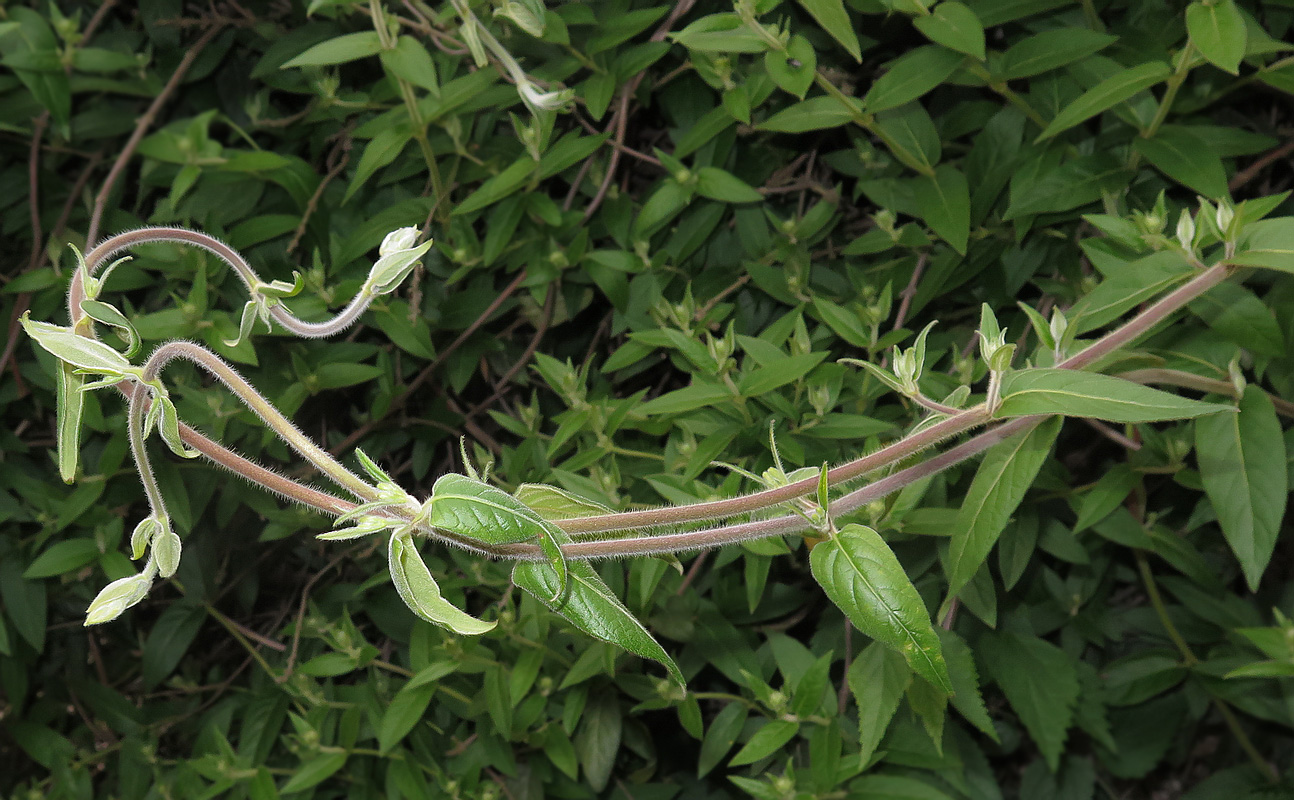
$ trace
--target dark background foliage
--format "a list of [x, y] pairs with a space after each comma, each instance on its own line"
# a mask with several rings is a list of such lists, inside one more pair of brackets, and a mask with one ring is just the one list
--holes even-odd
[[[401, 37], [393, 52], [371, 48], [375, 4], [334, 1], [194, 4], [156, 0], [137, 3], [12, 3], [0, 9], [0, 298], [8, 328], [0, 390], [0, 788], [13, 797], [780, 797], [1029, 798], [1286, 796], [1274, 778], [1294, 754], [1294, 640], [1290, 545], [1280, 540], [1269, 563], [1238, 562], [1218, 525], [1191, 448], [1212, 446], [1191, 423], [1096, 428], [1071, 420], [990, 558], [940, 625], [959, 692], [950, 704], [850, 626], [813, 581], [801, 537], [599, 565], [603, 577], [673, 654], [689, 680], [687, 697], [655, 666], [588, 638], [510, 587], [507, 565], [436, 547], [424, 551], [449, 598], [501, 625], [477, 640], [415, 622], [391, 587], [380, 545], [315, 542], [329, 522], [200, 464], [160, 456], [160, 477], [186, 545], [180, 573], [119, 621], [86, 630], [83, 609], [105, 581], [130, 573], [123, 536], [145, 512], [116, 396], [90, 395], [80, 481], [64, 486], [53, 461], [53, 362], [18, 333], [18, 315], [61, 322], [73, 244], [147, 224], [187, 225], [223, 237], [270, 279], [305, 273], [299, 315], [316, 319], [358, 290], [385, 232], [412, 224], [437, 240], [424, 269], [341, 338], [305, 342], [270, 332], [229, 348], [245, 295], [229, 270], [202, 251], [154, 244], [116, 272], [109, 288], [147, 342], [191, 338], [221, 353], [306, 431], [345, 458], [359, 444], [416, 494], [459, 464], [459, 436], [506, 488], [541, 481], [618, 508], [689, 501], [753, 488], [716, 459], [758, 474], [770, 466], [769, 421], [788, 468], [839, 462], [900, 436], [919, 411], [837, 357], [880, 359], [934, 319], [923, 389], [937, 399], [982, 376], [969, 345], [985, 302], [1017, 338], [1028, 326], [1016, 303], [1067, 309], [1102, 283], [1136, 303], [1146, 283], [1127, 240], [1172, 226], [1197, 197], [1264, 198], [1289, 187], [1290, 4], [1282, 2], [976, 0], [927, 6], [917, 0], [758, 2], [737, 8], [769, 26], [762, 35], [726, 3], [550, 2], [538, 38], [516, 24], [534, 4], [472, 3], [474, 12], [541, 89], [575, 89], [562, 113], [533, 115], [496, 56], [477, 67], [452, 4], [389, 3], [382, 14]], [[1229, 392], [1231, 364], [1276, 396], [1294, 396], [1294, 281], [1264, 274], [1215, 291], [1144, 343], [1122, 366], [1184, 369]], [[934, 613], [948, 585], [940, 561], [975, 470], [972, 462], [856, 515], [883, 532]], [[183, 418], [258, 461], [305, 474], [237, 401], [180, 366], [167, 372]], [[1263, 575], [1250, 592], [1242, 568]]]

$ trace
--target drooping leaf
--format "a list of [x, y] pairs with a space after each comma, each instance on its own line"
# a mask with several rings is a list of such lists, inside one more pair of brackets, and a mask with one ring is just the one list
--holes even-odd
[[949, 595], [954, 596], [974, 577], [1009, 521], [1044, 462], [1061, 428], [1062, 418], [1053, 416], [1030, 430], [1014, 435], [988, 451], [981, 464], [960, 509], [949, 545]]
[[815, 546], [810, 556], [812, 572], [828, 596], [863, 633], [902, 653], [914, 670], [929, 682], [947, 692], [953, 691], [939, 642], [922, 599], [885, 541], [872, 528], [850, 523], [830, 539]]
[[996, 415], [1003, 418], [1041, 414], [1062, 414], [1067, 416], [1096, 418], [1116, 422], [1134, 423], [1193, 418], [1221, 412], [1232, 412], [1234, 408], [1225, 405], [1192, 400], [1110, 376], [1076, 370], [1040, 368], [1009, 372], [1003, 378], [1001, 388], [1002, 400]]
[[451, 604], [441, 596], [439, 587], [421, 558], [412, 537], [409, 533], [394, 532], [389, 542], [388, 553], [388, 562], [393, 582], [402, 600], [421, 619], [465, 635], [478, 635], [492, 630], [497, 623], [484, 621], [471, 616]]
[[[519, 561], [514, 568], [512, 576], [515, 584], [533, 595], [551, 609], [591, 636], [663, 665], [680, 685], [686, 685], [682, 673], [672, 658], [618, 599], [589, 563], [585, 561], [572, 561], [569, 565], [569, 588], [563, 596], [557, 593], [556, 575], [539, 562]], [[562, 542], [569, 541], [562, 532]]]
[[1281, 426], [1269, 396], [1257, 386], [1251, 385], [1245, 388], [1237, 414], [1218, 414], [1195, 422], [1196, 450], [1201, 479], [1227, 541], [1240, 563], [1250, 590], [1255, 591], [1271, 557], [1280, 532], [1289, 493], [1286, 454]]

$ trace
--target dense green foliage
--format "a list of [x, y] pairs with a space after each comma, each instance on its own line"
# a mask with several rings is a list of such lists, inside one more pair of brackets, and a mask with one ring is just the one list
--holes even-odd
[[[1294, 791], [1278, 768], [1294, 761], [1294, 596], [1286, 524], [1294, 386], [1294, 218], [1284, 197], [1294, 14], [1282, 1], [798, 0], [721, 3], [582, 2], [218, 4], [199, 13], [174, 0], [137, 4], [33, 4], [0, 8], [0, 186], [0, 274], [7, 321], [0, 470], [0, 790], [15, 797], [891, 797], [912, 798], [1271, 797]], [[317, 320], [359, 292], [386, 232], [415, 225], [436, 240], [422, 268], [339, 338], [304, 341], [258, 325], [239, 337], [246, 294], [235, 273], [205, 251], [168, 244], [137, 248], [105, 290], [148, 347], [176, 338], [198, 341], [228, 360], [306, 432], [351, 464], [358, 445], [420, 499], [441, 474], [464, 472], [458, 437], [502, 490], [543, 482], [570, 493], [517, 492], [533, 509], [548, 501], [627, 509], [738, 495], [879, 449], [930, 417], [1002, 391], [1001, 417], [1064, 413], [1114, 422], [1048, 419], [991, 450], [838, 519], [839, 533], [759, 539], [705, 553], [569, 564], [571, 584], [603, 580], [664, 646], [621, 649], [586, 636], [517, 586], [545, 595], [551, 575], [429, 543], [421, 551], [447, 600], [498, 626], [468, 637], [417, 620], [396, 590], [411, 544], [315, 541], [334, 520], [278, 499], [208, 464], [153, 449], [157, 474], [185, 553], [177, 573], [121, 619], [84, 629], [85, 609], [104, 583], [131, 574], [129, 530], [148, 513], [130, 462], [125, 403], [105, 390], [84, 394], [84, 440], [73, 486], [59, 480], [56, 360], [19, 333], [19, 316], [61, 323], [77, 246], [142, 225], [183, 225], [221, 236], [269, 279], [305, 278], [291, 310]], [[178, 363], [165, 374], [179, 417], [240, 452], [298, 478], [312, 477], [254, 415], [200, 372]], [[1136, 381], [1050, 368], [1221, 260], [1232, 276], [1095, 368]], [[857, 609], [896, 600], [898, 635]]]

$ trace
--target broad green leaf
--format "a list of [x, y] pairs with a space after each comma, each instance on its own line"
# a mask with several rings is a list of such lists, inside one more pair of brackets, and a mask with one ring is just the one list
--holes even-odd
[[934, 632], [926, 607], [888, 545], [873, 529], [857, 524], [850, 524], [841, 529], [836, 535], [813, 548], [810, 558], [812, 573], [828, 596], [864, 634], [901, 652], [915, 671], [932, 684], [950, 693], [952, 688], [938, 638]]
[[[685, 685], [683, 675], [673, 660], [637, 619], [623, 605], [587, 561], [572, 561], [569, 565], [569, 587], [567, 593], [555, 602], [558, 587], [555, 573], [538, 562], [520, 561], [513, 569], [513, 580], [516, 585], [529, 592], [551, 609], [591, 636], [663, 665], [680, 685]], [[559, 543], [569, 542], [564, 533]]]
[[1003, 81], [1031, 77], [1066, 65], [1087, 57], [1118, 41], [1118, 37], [1094, 31], [1088, 28], [1071, 27], [1045, 31], [1020, 41], [1005, 52], [994, 77]]
[[1097, 287], [1079, 301], [1067, 315], [1073, 328], [1080, 334], [1106, 325], [1140, 304], [1160, 295], [1167, 289], [1188, 279], [1195, 271], [1180, 254], [1165, 250], [1148, 255], [1134, 261], [1119, 264]]
[[1285, 449], [1281, 426], [1272, 403], [1267, 394], [1257, 386], [1249, 385], [1240, 399], [1238, 414], [1218, 414], [1195, 422], [1196, 452], [1202, 482], [1226, 539], [1241, 565], [1251, 592], [1257, 590], [1261, 577], [1271, 557], [1280, 532], [1289, 491]]
[[1121, 161], [1113, 158], [1107, 153], [1094, 153], [1046, 170], [1027, 182], [1012, 181], [1010, 204], [1003, 218], [1010, 220], [1023, 216], [1066, 211], [1099, 200], [1105, 192], [1122, 190], [1134, 174]]
[[934, 175], [934, 166], [940, 161], [942, 153], [941, 138], [931, 117], [920, 103], [912, 103], [880, 114], [874, 120], [873, 130], [895, 157], [905, 165], [927, 176]]
[[591, 699], [580, 720], [580, 726], [574, 737], [573, 744], [589, 786], [596, 792], [602, 791], [609, 782], [622, 739], [623, 719], [617, 693], [599, 693]]
[[1279, 358], [1285, 355], [1285, 338], [1273, 309], [1250, 290], [1236, 283], [1224, 282], [1212, 288], [1205, 294], [1190, 303], [1189, 309], [1219, 335], [1257, 355]]
[[1226, 72], [1237, 75], [1240, 63], [1245, 54], [1247, 41], [1247, 27], [1244, 19], [1233, 0], [1196, 0], [1186, 8], [1186, 23], [1191, 42], [1205, 59]]
[[758, 397], [802, 378], [826, 358], [827, 352], [813, 352], [794, 355], [788, 355], [779, 360], [756, 368], [741, 376], [738, 385], [738, 389], [743, 397]]
[[861, 47], [855, 31], [855, 25], [850, 18], [842, 0], [799, 0], [800, 5], [806, 9], [824, 31], [834, 38], [856, 61], [861, 63]]
[[1027, 431], [1014, 435], [988, 451], [978, 469], [961, 507], [949, 545], [948, 558], [949, 597], [955, 596], [976, 574], [1022, 500], [1048, 455], [1062, 424], [1062, 418], [1053, 416]]
[[346, 750], [341, 752], [329, 752], [316, 755], [293, 769], [290, 778], [279, 790], [282, 795], [290, 794], [307, 790], [323, 782], [339, 771], [345, 765], [349, 754]]
[[947, 165], [940, 165], [933, 176], [920, 176], [915, 181], [915, 196], [919, 212], [929, 227], [961, 254], [965, 254], [969, 236], [970, 216], [970, 203], [969, 188], [965, 175], [957, 168]]
[[876, 800], [953, 800], [953, 796], [918, 778], [909, 776], [889, 773], [877, 773], [865, 775], [849, 784], [853, 796], [869, 798]]
[[439, 587], [423, 561], [410, 534], [395, 532], [390, 538], [388, 552], [388, 563], [393, 582], [402, 600], [421, 619], [465, 635], [478, 635], [492, 630], [497, 623], [480, 620], [469, 615], [451, 604], [442, 597]]
[[913, 49], [891, 62], [887, 71], [875, 81], [863, 99], [863, 107], [870, 113], [876, 113], [903, 105], [917, 99], [933, 89], [950, 76], [966, 58], [962, 54], [938, 45], [927, 45]]
[[80, 446], [81, 426], [85, 397], [81, 389], [85, 382], [84, 376], [76, 373], [73, 367], [62, 361], [58, 366], [56, 438], [57, 454], [60, 476], [65, 483], [72, 483], [76, 477]]
[[105, 343], [76, 334], [71, 328], [32, 320], [28, 312], [23, 314], [21, 321], [22, 327], [36, 343], [62, 361], [90, 372], [112, 377], [123, 376], [137, 372], [124, 355]]
[[1227, 260], [1229, 263], [1274, 269], [1286, 272], [1294, 272], [1294, 217], [1276, 217], [1255, 222], [1246, 228], [1239, 244], [1237, 255]]
[[698, 777], [703, 777], [719, 763], [732, 747], [743, 728], [749, 713], [745, 704], [741, 702], [730, 702], [719, 711], [706, 730], [698, 755]]
[[355, 173], [343, 197], [344, 204], [377, 170], [390, 164], [398, 157], [412, 138], [413, 133], [411, 129], [401, 124], [379, 131], [366, 145], [357, 165]]
[[799, 732], [800, 724], [789, 720], [776, 719], [768, 721], [754, 733], [746, 743], [733, 757], [729, 762], [729, 766], [734, 767], [753, 763], [770, 755], [782, 748]]
[[811, 43], [801, 35], [796, 34], [789, 40], [786, 53], [769, 50], [764, 57], [765, 69], [779, 87], [802, 100], [813, 83], [817, 64], [816, 53]]
[[755, 203], [763, 201], [763, 196], [748, 184], [725, 170], [714, 167], [702, 167], [697, 172], [697, 194], [721, 202], [741, 204], [742, 203]]
[[838, 127], [860, 116], [862, 109], [852, 108], [833, 97], [821, 96], [808, 99], [785, 108], [755, 126], [759, 130], [778, 132], [795, 133]]
[[612, 509], [598, 503], [585, 499], [558, 487], [541, 484], [522, 484], [517, 489], [513, 496], [545, 520], [557, 520], [614, 513]]
[[1163, 126], [1153, 138], [1134, 137], [1133, 148], [1141, 154], [1154, 166], [1170, 178], [1211, 199], [1229, 197], [1226, 171], [1219, 156], [1204, 139], [1185, 126]]
[[1190, 418], [1235, 410], [1230, 406], [1192, 400], [1118, 378], [1084, 371], [1046, 368], [1018, 370], [1005, 374], [1001, 385], [1002, 401], [996, 415], [1001, 418], [1041, 414], [1062, 414], [1067, 416], [1096, 418], [1114, 422], [1150, 422]]
[[995, 680], [1053, 771], [1057, 768], [1079, 693], [1078, 674], [1071, 657], [1054, 645], [1037, 637], [1008, 632], [984, 635], [978, 641], [976, 650], [991, 677]]
[[858, 725], [860, 740], [860, 761], [866, 763], [874, 754], [902, 700], [905, 692], [912, 680], [913, 672], [899, 652], [878, 642], [872, 642], [851, 663], [847, 680], [858, 709]]
[[694, 383], [693, 385], [672, 391], [637, 406], [637, 412], [647, 416], [662, 414], [672, 414], [709, 406], [734, 397], [730, 388], [718, 384]]
[[955, 0], [948, 0], [937, 5], [931, 14], [914, 18], [913, 25], [924, 35], [933, 42], [983, 61], [986, 55], [984, 28], [974, 11], [962, 3]]
[[561, 531], [523, 503], [502, 490], [466, 475], [446, 474], [435, 482], [429, 504], [431, 525], [469, 539], [489, 545], [535, 542], [540, 546], [557, 580], [557, 599], [567, 586], [567, 566], [558, 544]]
[[206, 612], [201, 606], [185, 603], [168, 606], [152, 626], [144, 645], [140, 663], [142, 679], [146, 687], [155, 687], [173, 672], [193, 643], [206, 617]]
[[537, 166], [535, 161], [528, 155], [524, 155], [501, 172], [482, 183], [477, 189], [454, 208], [453, 215], [459, 216], [480, 210], [501, 200], [520, 188], [525, 181], [531, 177]]
[[296, 67], [321, 66], [343, 63], [360, 59], [379, 53], [382, 49], [381, 39], [376, 31], [364, 31], [339, 36], [317, 44], [284, 63], [280, 68], [284, 69]]
[[686, 208], [691, 201], [695, 190], [694, 186], [681, 184], [672, 179], [666, 179], [660, 186], [644, 203], [633, 225], [635, 235], [646, 235], [652, 233]]
[[22, 574], [23, 578], [29, 580], [57, 576], [77, 569], [96, 559], [100, 553], [98, 544], [92, 538], [80, 538], [56, 542], [47, 548], [35, 558]]
[[384, 67], [392, 74], [414, 85], [436, 94], [440, 93], [435, 64], [425, 46], [412, 36], [402, 35], [397, 40], [396, 47], [390, 50], [385, 50], [380, 53], [380, 58]]
[[1038, 137], [1037, 141], [1048, 139], [1130, 98], [1136, 94], [1166, 79], [1172, 72], [1172, 68], [1165, 62], [1154, 61], [1127, 68], [1102, 81], [1065, 106]]

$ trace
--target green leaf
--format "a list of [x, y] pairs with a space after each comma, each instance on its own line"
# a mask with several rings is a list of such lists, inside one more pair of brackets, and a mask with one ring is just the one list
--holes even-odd
[[513, 496], [545, 520], [556, 520], [610, 514], [613, 510], [601, 504], [585, 499], [558, 487], [541, 484], [522, 484], [517, 489]]
[[640, 236], [652, 233], [686, 208], [693, 198], [694, 187], [668, 179], [646, 200], [633, 224], [634, 234]]
[[782, 748], [799, 732], [800, 723], [776, 718], [767, 722], [757, 730], [741, 749], [730, 759], [729, 766], [734, 767], [753, 763], [770, 755]]
[[154, 624], [145, 642], [140, 663], [142, 679], [146, 687], [155, 687], [174, 671], [196, 638], [207, 612], [200, 606], [185, 603], [168, 606]]
[[988, 673], [997, 683], [1053, 771], [1058, 768], [1059, 760], [1079, 694], [1078, 674], [1071, 657], [1055, 646], [1037, 637], [1008, 632], [984, 635], [978, 640], [976, 652], [982, 660]]
[[769, 50], [764, 57], [765, 68], [769, 75], [781, 89], [799, 98], [803, 99], [813, 82], [817, 63], [815, 50], [809, 41], [797, 33], [789, 40], [786, 53]]
[[932, 684], [950, 693], [952, 688], [938, 638], [934, 632], [925, 605], [888, 545], [873, 529], [857, 524], [850, 524], [841, 529], [836, 535], [813, 548], [810, 558], [812, 573], [828, 596], [864, 634], [901, 652], [915, 671]]
[[338, 36], [315, 45], [281, 65], [280, 69], [298, 67], [321, 66], [343, 63], [360, 59], [379, 53], [382, 49], [381, 39], [376, 31], [365, 31]]
[[1134, 137], [1133, 148], [1141, 154], [1154, 166], [1170, 178], [1211, 199], [1225, 198], [1229, 196], [1226, 171], [1219, 156], [1202, 137], [1185, 127], [1165, 125], [1152, 138]]
[[1226, 540], [1240, 563], [1251, 591], [1257, 591], [1261, 577], [1270, 560], [1280, 532], [1289, 491], [1285, 449], [1281, 426], [1268, 394], [1255, 385], [1245, 388], [1237, 414], [1220, 414], [1198, 420], [1195, 424], [1197, 460], [1204, 489], [1212, 504]]
[[875, 81], [863, 99], [863, 107], [871, 114], [900, 106], [917, 99], [933, 89], [950, 76], [960, 66], [964, 59], [962, 54], [937, 45], [927, 45], [913, 49], [891, 62], [888, 71]]
[[1012, 436], [988, 451], [978, 469], [961, 507], [949, 545], [948, 558], [949, 597], [954, 596], [974, 577], [1014, 513], [1047, 457], [1064, 421], [1059, 417], [1050, 417], [1030, 430]]
[[361, 155], [354, 174], [343, 197], [343, 204], [379, 169], [392, 163], [400, 154], [412, 138], [413, 132], [408, 127], [401, 125], [380, 130], [369, 142]]
[[1258, 221], [1248, 226], [1239, 245], [1237, 255], [1229, 259], [1229, 263], [1241, 265], [1261, 267], [1294, 273], [1294, 217], [1277, 217]]
[[939, 3], [931, 14], [924, 16], [917, 16], [913, 21], [914, 26], [931, 41], [983, 61], [986, 57], [985, 36], [983, 25], [972, 9], [955, 0]]
[[764, 395], [776, 389], [801, 379], [826, 358], [827, 352], [814, 352], [786, 356], [781, 359], [756, 368], [741, 376], [737, 387], [743, 397], [756, 397]]
[[871, 800], [953, 800], [952, 796], [924, 781], [918, 778], [895, 774], [867, 774], [849, 784], [854, 796], [869, 798]]
[[1129, 310], [1161, 294], [1169, 288], [1188, 279], [1195, 271], [1179, 253], [1165, 250], [1148, 255], [1134, 261], [1119, 263], [1094, 290], [1081, 299], [1068, 314], [1071, 326], [1080, 334], [1104, 326]]
[[833, 37], [857, 62], [861, 63], [861, 47], [855, 31], [855, 26], [844, 6], [843, 0], [799, 0], [801, 6], [805, 8], [824, 31]]
[[[847, 123], [861, 115], [861, 110], [846, 104], [833, 97], [821, 96], [808, 99], [785, 108], [755, 126], [759, 130], [776, 132], [795, 133], [838, 127]], [[857, 103], [851, 99], [850, 103]]]
[[899, 706], [913, 675], [912, 670], [899, 652], [878, 642], [872, 642], [851, 663], [847, 680], [858, 709], [858, 727], [860, 739], [860, 762], [867, 763], [874, 754]]
[[1245, 21], [1233, 0], [1196, 0], [1186, 8], [1186, 23], [1191, 42], [1205, 59], [1226, 72], [1237, 75], [1240, 63], [1246, 53], [1247, 29]]
[[1043, 32], [1022, 40], [1011, 47], [1004, 53], [999, 68], [993, 77], [1002, 81], [1013, 80], [1030, 77], [1061, 67], [1087, 57], [1118, 41], [1118, 37], [1094, 31], [1088, 28], [1068, 27]]
[[1066, 211], [1099, 200], [1105, 192], [1122, 191], [1134, 174], [1121, 162], [1104, 152], [1081, 157], [1045, 171], [1026, 183], [1013, 180], [1011, 188], [1011, 201], [1003, 218], [1010, 220], [1029, 215]]
[[[437, 686], [436, 682], [415, 683], [411, 679], [392, 699], [381, 719], [378, 729], [379, 752], [387, 753], [404, 738], [423, 717], [428, 707]], [[428, 669], [434, 669], [440, 665], [434, 665]]]
[[111, 377], [121, 377], [138, 372], [122, 354], [103, 342], [78, 335], [69, 327], [59, 326], [30, 319], [29, 312], [25, 312], [21, 319], [22, 327], [36, 343], [62, 361], [87, 371]]
[[947, 165], [940, 165], [933, 176], [921, 176], [915, 180], [915, 195], [918, 211], [929, 227], [961, 254], [965, 254], [969, 236], [970, 216], [970, 205], [969, 188], [965, 175], [957, 168]]
[[76, 477], [79, 455], [81, 424], [85, 400], [85, 396], [81, 389], [85, 382], [84, 377], [76, 373], [73, 367], [65, 362], [58, 365], [56, 438], [57, 455], [60, 477], [66, 483], [72, 483]]
[[1022, 370], [1006, 373], [1001, 384], [1002, 401], [997, 411], [997, 417], [1012, 417], [1039, 414], [1062, 414], [1067, 416], [1096, 418], [1114, 422], [1149, 422], [1192, 418], [1234, 409], [1230, 406], [1192, 400], [1118, 378], [1084, 371], [1046, 368]]
[[323, 782], [339, 771], [346, 763], [349, 752], [343, 751], [316, 755], [293, 770], [289, 779], [279, 790], [282, 794], [290, 794], [307, 790]]
[[434, 63], [425, 46], [411, 36], [403, 35], [398, 37], [395, 49], [381, 51], [380, 58], [383, 65], [390, 73], [414, 85], [427, 90], [437, 95], [440, 88]]
[[669, 392], [637, 406], [637, 412], [646, 416], [677, 413], [710, 406], [716, 403], [733, 397], [731, 390], [723, 385], [705, 383], [694, 383], [693, 385]]
[[999, 742], [999, 737], [986, 708], [980, 690], [979, 678], [971, 651], [963, 639], [954, 632], [939, 628], [935, 630], [940, 638], [954, 691], [950, 701], [961, 715], [983, 733], [995, 742]]
[[748, 184], [724, 170], [714, 167], [702, 167], [697, 172], [697, 193], [704, 197], [721, 202], [740, 204], [762, 202], [764, 197]]
[[934, 175], [934, 167], [940, 160], [942, 153], [941, 138], [931, 117], [920, 103], [912, 103], [877, 115], [874, 123], [873, 130], [895, 157], [905, 165], [924, 175]]
[[501, 200], [520, 188], [531, 176], [537, 167], [536, 162], [528, 155], [524, 155], [501, 172], [481, 184], [478, 188], [453, 210], [453, 215], [459, 216], [480, 210]]
[[1103, 80], [1066, 105], [1047, 126], [1036, 141], [1043, 141], [1079, 124], [1093, 116], [1103, 112], [1166, 79], [1172, 74], [1172, 69], [1166, 62], [1152, 61], [1127, 68]]
[[124, 356], [128, 359], [133, 357], [137, 354], [140, 347], [140, 338], [133, 326], [118, 309], [110, 304], [101, 301], [86, 299], [81, 302], [81, 309], [88, 316], [96, 321], [110, 326], [125, 333], [128, 344]]
[[706, 731], [698, 755], [698, 777], [703, 777], [719, 763], [732, 747], [743, 728], [749, 713], [745, 704], [741, 702], [730, 702], [717, 714]]
[[438, 585], [418, 553], [416, 545], [409, 533], [394, 532], [389, 542], [388, 561], [393, 582], [402, 600], [421, 619], [465, 635], [478, 635], [492, 630], [497, 623], [483, 621], [467, 614], [443, 599]]
[[29, 580], [56, 576], [78, 569], [96, 559], [100, 554], [98, 544], [91, 538], [80, 538], [56, 542], [35, 558], [22, 574], [23, 578]]
[[609, 781], [622, 738], [623, 721], [617, 693], [613, 692], [595, 694], [584, 712], [574, 738], [573, 744], [589, 786], [596, 792], [602, 791]]
[[513, 581], [585, 633], [642, 657], [656, 661], [665, 666], [671, 676], [681, 685], [685, 685], [683, 675], [674, 661], [636, 618], [623, 605], [587, 561], [572, 561], [569, 565], [570, 584], [567, 594], [559, 601], [555, 601], [557, 585], [553, 571], [536, 562], [518, 562], [513, 570]]
[[557, 600], [566, 590], [568, 579], [566, 562], [558, 543], [562, 534], [558, 528], [511, 495], [478, 479], [456, 474], [445, 474], [434, 483], [429, 504], [431, 525], [450, 531], [459, 536], [489, 545], [535, 542], [542, 548], [548, 564], [557, 579], [556, 592], [551, 599]]

